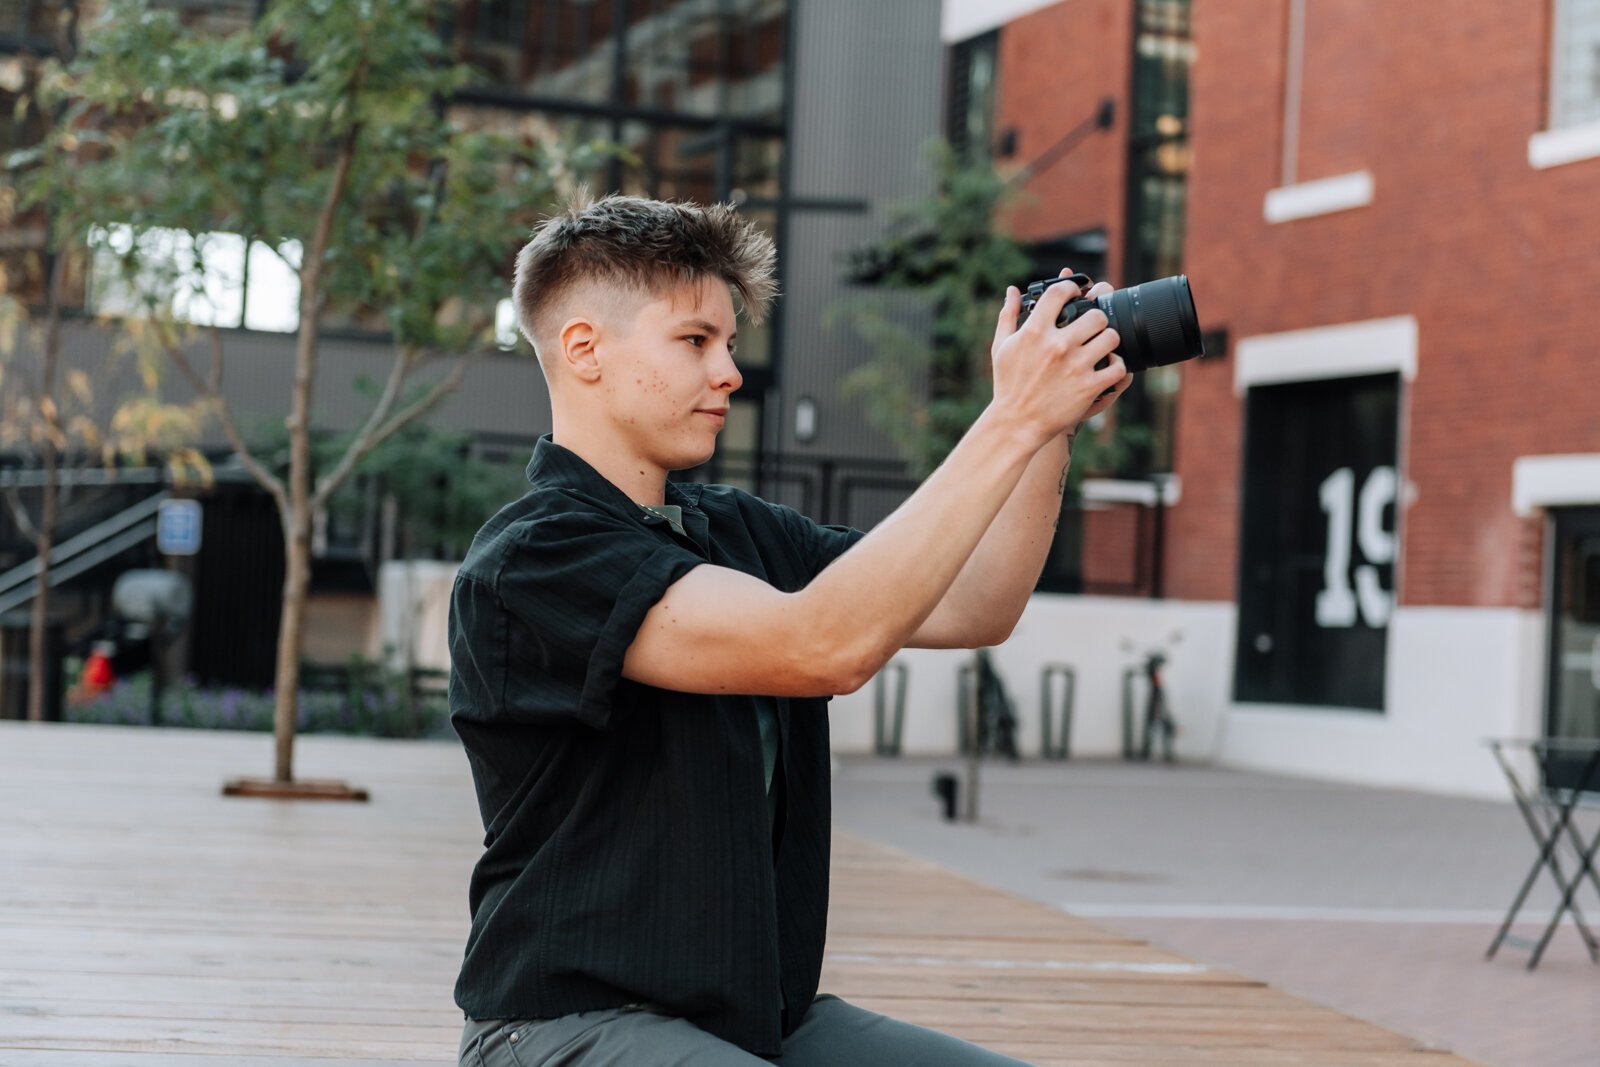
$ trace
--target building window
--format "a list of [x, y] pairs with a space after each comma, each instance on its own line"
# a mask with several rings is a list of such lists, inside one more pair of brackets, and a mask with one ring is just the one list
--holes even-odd
[[1556, 129], [1600, 121], [1600, 0], [1555, 0], [1553, 29], [1549, 128]]
[[[1189, 165], [1189, 76], [1195, 53], [1190, 33], [1190, 0], [1137, 0], [1130, 127], [1125, 256], [1120, 284], [1126, 286], [1181, 273], [1186, 209], [1186, 182]], [[1127, 462], [1117, 473], [1131, 478], [1174, 469], [1175, 416], [1180, 372], [1175, 365], [1140, 374], [1117, 408], [1118, 424], [1139, 429], [1127, 437]]]
[[949, 67], [950, 77], [946, 137], [958, 156], [973, 162], [988, 161], [993, 155], [998, 43], [998, 31], [993, 31], [951, 46]]
[[[260, 241], [251, 242], [247, 258], [243, 236], [224, 232], [196, 234], [174, 229], [150, 228], [137, 235], [127, 224], [92, 227], [89, 237], [91, 256], [88, 299], [89, 310], [100, 315], [139, 316], [161, 311], [179, 321], [197, 325], [235, 327], [274, 332], [293, 332], [298, 328], [300, 241], [285, 241], [276, 251]], [[126, 259], [137, 241], [137, 258]]]

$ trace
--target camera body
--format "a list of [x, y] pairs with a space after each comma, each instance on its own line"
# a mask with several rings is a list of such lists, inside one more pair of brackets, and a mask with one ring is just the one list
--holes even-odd
[[[1191, 288], [1186, 275], [1177, 275], [1114, 291], [1095, 299], [1081, 297], [1067, 302], [1057, 320], [1058, 327], [1067, 325], [1088, 310], [1096, 308], [1106, 315], [1109, 327], [1116, 330], [1120, 339], [1116, 352], [1132, 374], [1154, 367], [1176, 363], [1204, 355], [1204, 348]], [[1023, 290], [1022, 317], [1029, 315], [1048, 287], [1069, 280], [1085, 290], [1092, 282], [1085, 274], [1072, 275], [1032, 282]]]

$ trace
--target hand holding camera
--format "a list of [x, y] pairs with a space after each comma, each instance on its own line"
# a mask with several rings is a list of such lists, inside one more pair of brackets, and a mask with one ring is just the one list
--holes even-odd
[[[1028, 368], [1007, 366], [1005, 377], [1057, 373], [1065, 379], [1051, 384], [1037, 379], [1023, 389], [1020, 411], [1026, 415], [1040, 401], [1062, 403], [1062, 407], [1042, 419], [1051, 435], [1107, 409], [1131, 382], [1132, 373], [1204, 355], [1204, 348], [1188, 277], [1179, 274], [1117, 291], [1104, 282], [1092, 286], [1087, 275], [1063, 271], [1061, 277], [1031, 282], [1020, 295], [1010, 288], [997, 328], [994, 347], [996, 400], [1002, 397], [1002, 362], [1028, 363], [1026, 352], [1035, 346], [1041, 348]], [[1093, 353], [1096, 359], [1085, 368], [1084, 354]], [[1084, 403], [1083, 389], [1097, 387]]]
[[[1186, 275], [1177, 275], [1117, 290], [1102, 282], [1080, 299], [1068, 299], [1057, 314], [1057, 325], [1064, 326], [1090, 310], [1098, 310], [1106, 317], [1109, 328], [1117, 330], [1122, 343], [1116, 351], [1123, 359], [1130, 374], [1204, 355], [1204, 347], [1190, 284]], [[1022, 298], [1022, 314], [1029, 315], [1050, 288], [1066, 281], [1081, 289], [1090, 282], [1086, 274], [1063, 274], [1060, 278], [1031, 282]]]
[[[1036, 283], [1027, 296], [1010, 286], [998, 321], [992, 353], [995, 408], [1006, 417], [1020, 420], [1040, 445], [1108, 406], [1129, 382], [1122, 360], [1113, 353], [1122, 340], [1115, 329], [1108, 328], [1108, 317], [1090, 303], [1113, 293], [1105, 282], [1090, 288], [1087, 276], [1065, 275], [1048, 283]], [[1076, 299], [1090, 306], [1064, 319], [1068, 302]], [[1023, 316], [1028, 295], [1033, 297], [1030, 307], [1038, 313]]]

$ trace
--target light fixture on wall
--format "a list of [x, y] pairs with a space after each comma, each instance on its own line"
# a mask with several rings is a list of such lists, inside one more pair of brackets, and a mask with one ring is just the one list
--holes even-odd
[[808, 396], [798, 398], [795, 406], [794, 419], [794, 434], [798, 443], [807, 444], [816, 439], [818, 412], [815, 400]]

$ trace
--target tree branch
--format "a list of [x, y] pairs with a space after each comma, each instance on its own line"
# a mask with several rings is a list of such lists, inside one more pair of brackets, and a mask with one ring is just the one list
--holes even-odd
[[313, 496], [313, 508], [321, 508], [338, 484], [346, 478], [357, 461], [374, 447], [369, 441], [383, 425], [398, 398], [405, 380], [420, 361], [412, 351], [405, 347], [397, 345], [390, 372], [382, 393], [370, 414], [333, 471], [318, 480]]
[[398, 431], [424, 414], [459, 386], [469, 366], [483, 357], [478, 355], [462, 356], [446, 375], [436, 382], [426, 394], [381, 425], [375, 419], [369, 418], [368, 423], [346, 451], [336, 468], [318, 481], [313, 500], [314, 507], [321, 508], [362, 458]]
[[212, 355], [209, 380], [202, 377], [169, 334], [158, 326], [162, 344], [168, 356], [192, 388], [212, 405], [228, 441], [244, 467], [273, 498], [282, 513], [287, 513], [288, 499], [284, 483], [255, 457], [244, 441], [236, 423], [220, 392], [222, 349], [220, 333], [215, 327], [211, 327]]
[[28, 540], [37, 546], [41, 543], [41, 534], [27, 513], [26, 506], [22, 501], [20, 494], [15, 486], [6, 486], [4, 495], [7, 505], [15, 524]]

